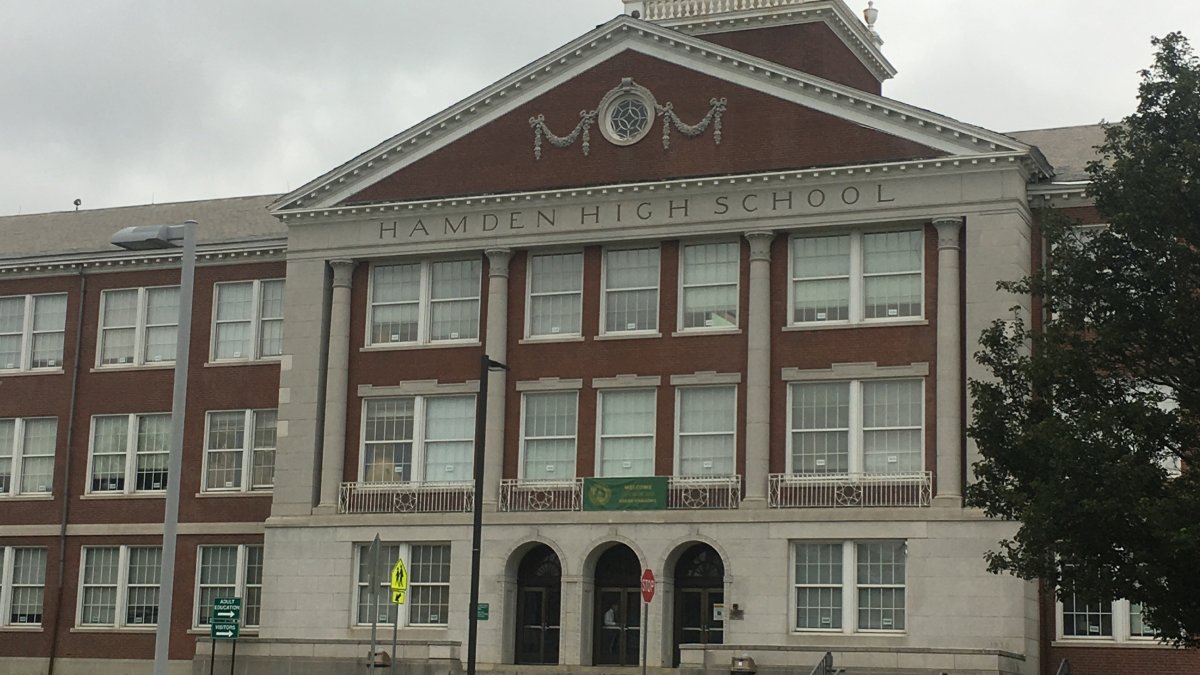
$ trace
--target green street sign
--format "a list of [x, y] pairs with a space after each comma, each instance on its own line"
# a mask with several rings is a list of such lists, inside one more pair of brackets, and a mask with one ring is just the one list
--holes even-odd
[[210, 634], [212, 640], [237, 640], [240, 632], [240, 625], [236, 622], [228, 623], [218, 622], [214, 620], [210, 626]]
[[639, 478], [585, 478], [583, 489], [583, 511], [656, 510], [665, 510], [667, 505], [668, 477], [641, 477]]
[[214, 600], [211, 618], [211, 623], [231, 623], [235, 625], [240, 623], [241, 610], [242, 602], [241, 598], [218, 598]]
[[485, 621], [489, 619], [490, 605], [487, 603], [478, 603], [476, 607], [477, 613], [476, 620]]

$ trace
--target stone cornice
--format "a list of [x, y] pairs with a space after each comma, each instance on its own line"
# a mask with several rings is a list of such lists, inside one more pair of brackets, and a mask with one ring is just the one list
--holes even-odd
[[[0, 276], [58, 274], [62, 273], [123, 271], [131, 268], [154, 267], [178, 267], [180, 255], [179, 251], [155, 251], [139, 252], [117, 251], [90, 251], [63, 255], [23, 257], [0, 261]], [[273, 239], [248, 243], [201, 245], [197, 253], [198, 264], [222, 264], [282, 260], [286, 251], [286, 239]]]
[[809, 106], [885, 132], [903, 136], [958, 156], [1000, 152], [1019, 152], [1026, 155], [1037, 174], [1053, 175], [1042, 155], [1027, 145], [1003, 135], [966, 124], [938, 114], [814, 76], [671, 29], [622, 15], [417, 125], [393, 137], [276, 201], [270, 208], [276, 216], [320, 206], [327, 208], [514, 109], [523, 101], [539, 95], [626, 47], [738, 84], [769, 91], [786, 100], [802, 99]]
[[1095, 200], [1088, 192], [1091, 185], [1087, 180], [1067, 183], [1051, 183], [1030, 185], [1027, 190], [1027, 197], [1029, 205], [1033, 208], [1061, 208], [1094, 206]]

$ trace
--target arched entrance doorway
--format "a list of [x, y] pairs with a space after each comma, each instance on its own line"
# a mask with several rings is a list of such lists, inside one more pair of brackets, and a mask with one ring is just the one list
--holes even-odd
[[723, 598], [725, 569], [719, 554], [709, 544], [697, 543], [685, 550], [676, 563], [674, 572], [675, 590], [673, 663], [677, 667], [680, 663], [680, 644], [722, 644], [724, 639]]
[[517, 624], [515, 654], [515, 663], [520, 664], [559, 664], [559, 648], [561, 605], [561, 565], [557, 554], [547, 545], [539, 544], [525, 554], [518, 570]]
[[617, 544], [603, 553], [597, 562], [595, 576], [596, 597], [594, 621], [593, 665], [635, 666], [639, 664], [639, 652], [641, 637], [640, 561], [637, 556], [628, 546]]

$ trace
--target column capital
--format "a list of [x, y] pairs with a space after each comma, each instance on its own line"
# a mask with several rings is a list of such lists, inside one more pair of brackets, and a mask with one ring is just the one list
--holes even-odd
[[355, 266], [355, 261], [348, 259], [332, 259], [329, 263], [333, 271], [333, 287], [337, 287], [350, 288], [352, 283], [352, 273]]
[[503, 277], [507, 278], [509, 275], [509, 264], [513, 253], [511, 249], [503, 248], [494, 248], [485, 250], [489, 263], [489, 277]]
[[958, 249], [961, 245], [961, 230], [965, 219], [961, 217], [941, 217], [933, 220], [932, 223], [936, 229], [938, 234], [938, 245], [939, 249]]
[[770, 247], [771, 243], [775, 237], [775, 232], [768, 230], [757, 230], [753, 231], [749, 231], [744, 234], [750, 245], [750, 261], [761, 260], [770, 261]]

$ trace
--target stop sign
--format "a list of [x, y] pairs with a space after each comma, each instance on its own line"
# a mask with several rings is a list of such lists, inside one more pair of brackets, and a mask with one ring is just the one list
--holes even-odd
[[641, 591], [642, 597], [645, 603], [650, 603], [654, 597], [656, 585], [656, 581], [653, 573], [651, 569], [647, 568], [643, 573], [641, 580]]

